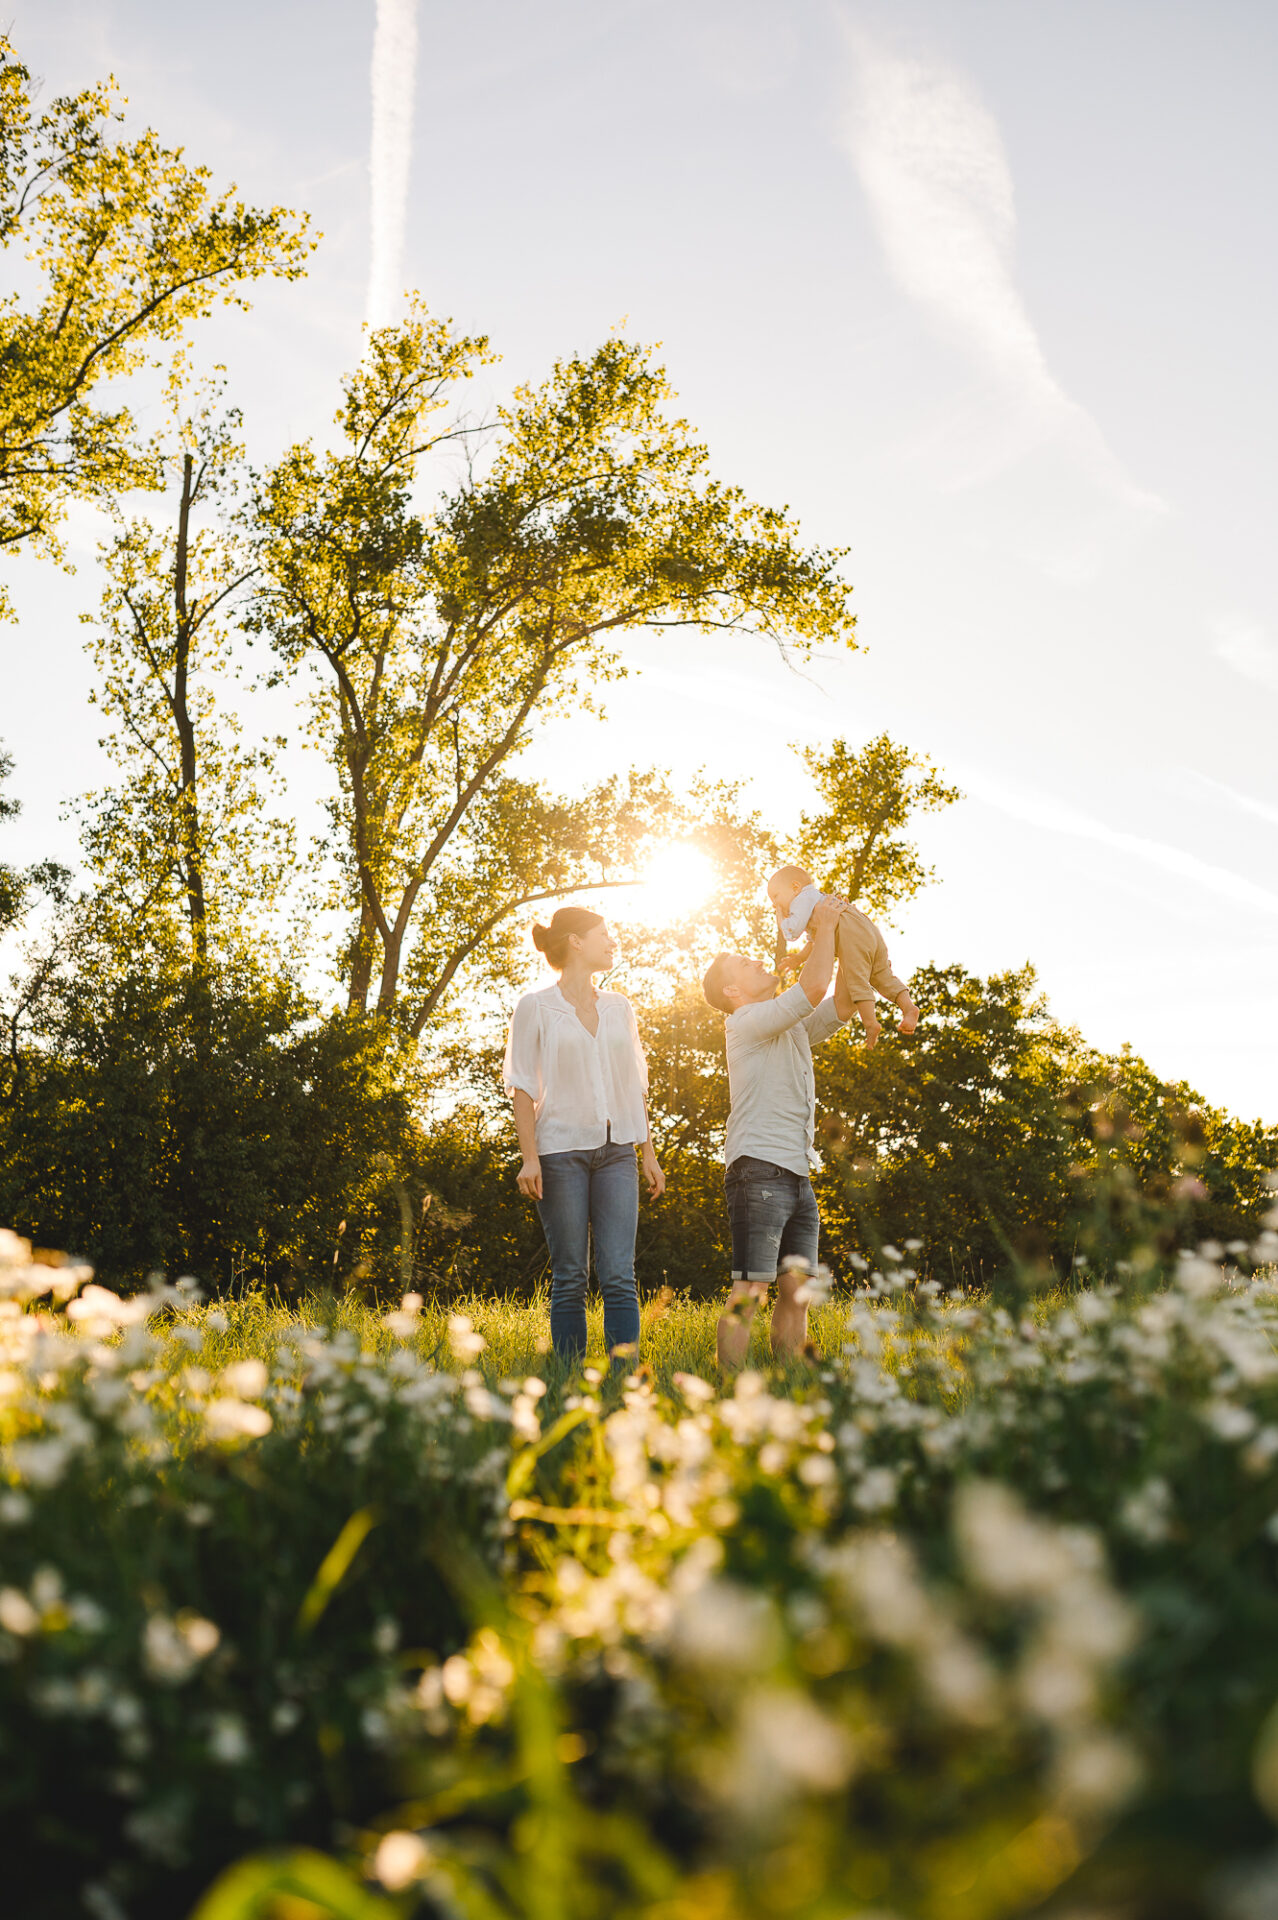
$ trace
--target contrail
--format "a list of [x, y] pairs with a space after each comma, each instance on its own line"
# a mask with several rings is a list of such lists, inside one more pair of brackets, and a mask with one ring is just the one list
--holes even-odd
[[417, 0], [378, 0], [371, 68], [372, 120], [370, 150], [370, 264], [365, 316], [370, 326], [386, 325], [396, 314], [403, 292], [403, 257], [411, 157], [417, 47]]
[[891, 272], [906, 293], [993, 371], [1032, 427], [1071, 435], [1110, 489], [1141, 510], [1161, 509], [1162, 503], [1134, 486], [1106, 445], [1095, 421], [1065, 392], [1052, 372], [1015, 275], [1014, 246], [1016, 215], [1012, 171], [998, 125], [965, 77], [937, 60], [897, 54], [845, 14], [844, 27], [852, 84], [841, 126], [841, 141], [859, 177]]

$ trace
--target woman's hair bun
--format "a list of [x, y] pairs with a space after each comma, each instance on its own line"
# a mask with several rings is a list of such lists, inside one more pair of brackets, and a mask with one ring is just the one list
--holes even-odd
[[532, 929], [532, 937], [535, 947], [544, 954], [552, 968], [560, 971], [568, 958], [571, 938], [583, 938], [593, 927], [604, 925], [602, 916], [588, 909], [570, 906], [557, 908], [548, 927], [535, 922]]

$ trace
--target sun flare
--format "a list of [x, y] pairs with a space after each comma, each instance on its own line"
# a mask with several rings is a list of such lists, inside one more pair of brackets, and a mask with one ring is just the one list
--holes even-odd
[[715, 864], [706, 854], [690, 844], [671, 842], [658, 847], [644, 870], [642, 879], [627, 898], [625, 917], [656, 927], [682, 921], [696, 914], [713, 892], [717, 876]]

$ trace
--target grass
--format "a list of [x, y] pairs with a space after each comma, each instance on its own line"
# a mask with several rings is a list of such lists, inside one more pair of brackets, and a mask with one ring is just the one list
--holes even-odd
[[[560, 1365], [549, 1343], [549, 1294], [540, 1293], [525, 1301], [478, 1293], [449, 1300], [446, 1305], [426, 1299], [412, 1349], [441, 1368], [457, 1371], [474, 1366], [489, 1386], [535, 1374], [556, 1390], [579, 1378], [579, 1367]], [[220, 1367], [258, 1355], [297, 1321], [351, 1333], [364, 1351], [387, 1356], [400, 1343], [384, 1326], [385, 1309], [352, 1296], [313, 1296], [297, 1305], [277, 1295], [250, 1294], [183, 1315], [183, 1323], [199, 1330], [205, 1343], [203, 1365]], [[663, 1391], [671, 1391], [676, 1372], [694, 1373], [708, 1380], [717, 1379], [716, 1328], [723, 1301], [654, 1296], [642, 1302], [639, 1361]], [[819, 1363], [839, 1359], [846, 1339], [847, 1296], [812, 1305], [809, 1311], [809, 1339]], [[759, 1305], [752, 1326], [748, 1365], [802, 1385], [812, 1380], [808, 1362], [776, 1367], [770, 1348], [771, 1301]], [[584, 1365], [606, 1369], [602, 1306], [596, 1301], [587, 1308], [588, 1345]], [[448, 1335], [449, 1320], [466, 1318], [486, 1345], [474, 1358], [454, 1354]]]
[[766, 1304], [755, 1315], [748, 1369], [722, 1381], [713, 1354], [720, 1301], [646, 1300], [638, 1370], [606, 1374], [598, 1306], [585, 1367], [562, 1369], [549, 1349], [546, 1298], [425, 1301], [418, 1316], [344, 1294], [292, 1302], [258, 1292], [197, 1307], [176, 1291], [136, 1304], [87, 1293], [66, 1309], [0, 1304], [0, 1844], [43, 1892], [41, 1920], [178, 1920], [229, 1862], [246, 1861], [201, 1910], [200, 1920], [355, 1914], [369, 1920], [834, 1920], [870, 1911], [907, 1920], [1018, 1920], [1067, 1912], [1134, 1920], [1235, 1920], [1219, 1888], [1251, 1885], [1278, 1809], [1278, 1293], [1271, 1270], [1245, 1278], [1197, 1256], [1137, 1285], [1057, 1289], [1010, 1312], [986, 1299], [940, 1299], [893, 1268], [877, 1292], [839, 1293], [810, 1310], [813, 1360], [773, 1365]]

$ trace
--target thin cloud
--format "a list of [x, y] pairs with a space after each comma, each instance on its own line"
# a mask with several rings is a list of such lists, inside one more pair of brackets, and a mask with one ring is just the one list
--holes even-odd
[[1196, 783], [1241, 811], [1246, 812], [1273, 825], [1278, 825], [1278, 806], [1265, 802], [1195, 770], [1193, 777]]
[[1278, 691], [1278, 648], [1256, 624], [1241, 620], [1228, 620], [1218, 626], [1213, 646], [1215, 655], [1241, 676], [1271, 691]]
[[1012, 786], [983, 771], [962, 768], [956, 775], [969, 793], [1010, 816], [1051, 833], [1107, 846], [1234, 904], [1278, 915], [1278, 894], [1236, 872], [1201, 859], [1178, 847], [1116, 828], [1047, 794]]
[[1134, 487], [1106, 446], [1094, 420], [1066, 394], [1050, 367], [1014, 274], [1015, 199], [1012, 175], [997, 123], [964, 77], [935, 60], [906, 57], [888, 49], [862, 28], [844, 20], [851, 86], [840, 130], [841, 143], [853, 162], [890, 269], [901, 288], [992, 373], [1035, 438], [1068, 436], [1086, 453], [1096, 475], [1133, 505], [1162, 505]]
[[370, 266], [365, 315], [371, 327], [385, 324], [394, 317], [403, 294], [405, 229], [411, 163], [417, 48], [417, 0], [378, 0], [371, 67], [372, 117], [369, 165], [370, 177]]

